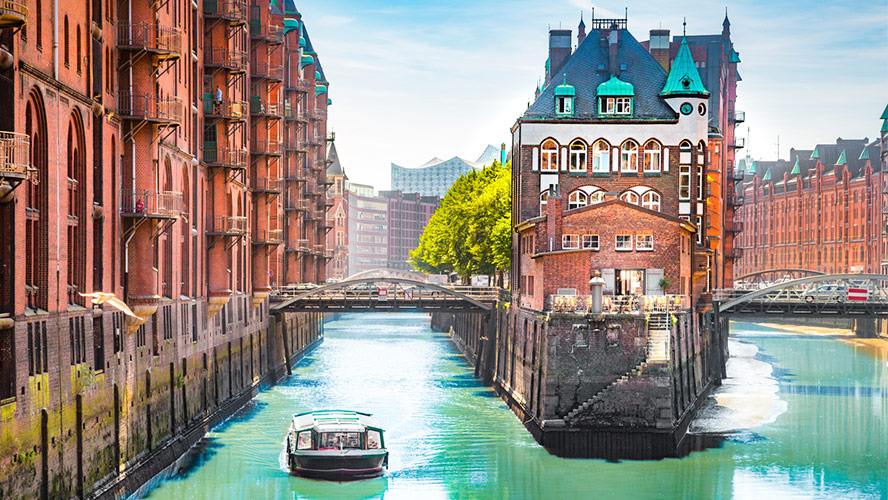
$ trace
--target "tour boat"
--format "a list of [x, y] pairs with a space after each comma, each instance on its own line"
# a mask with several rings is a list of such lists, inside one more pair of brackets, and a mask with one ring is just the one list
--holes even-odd
[[354, 411], [340, 410], [327, 410], [301, 413], [294, 415], [287, 437], [287, 456], [291, 473], [303, 476], [338, 480], [359, 479], [380, 476], [388, 463], [388, 453], [385, 447], [383, 431], [371, 414]]

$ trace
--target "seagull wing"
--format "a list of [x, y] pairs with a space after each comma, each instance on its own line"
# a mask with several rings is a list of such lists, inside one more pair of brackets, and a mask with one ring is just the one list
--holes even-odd
[[142, 318], [134, 314], [128, 306], [121, 300], [114, 296], [113, 296], [105, 301], [116, 309], [133, 318], [137, 319], [141, 321]]

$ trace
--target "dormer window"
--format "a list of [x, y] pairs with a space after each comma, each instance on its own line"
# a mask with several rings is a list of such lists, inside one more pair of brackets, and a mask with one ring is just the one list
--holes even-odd
[[598, 113], [601, 116], [630, 116], [633, 112], [633, 108], [634, 86], [630, 83], [622, 81], [613, 75], [609, 80], [601, 84], [597, 87]]
[[575, 89], [574, 87], [566, 83], [566, 76], [565, 76], [562, 84], [557, 86], [554, 90], [556, 116], [563, 117], [573, 116], [574, 112], [574, 100], [576, 96]]

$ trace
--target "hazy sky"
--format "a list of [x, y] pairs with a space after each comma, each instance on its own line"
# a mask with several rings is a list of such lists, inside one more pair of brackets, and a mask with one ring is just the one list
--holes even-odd
[[527, 106], [537, 81], [544, 75], [548, 28], [562, 26], [576, 31], [581, 9], [588, 20], [594, 6], [596, 17], [622, 17], [624, 7], [628, 7], [628, 29], [639, 41], [648, 40], [649, 29], [663, 28], [680, 35], [684, 16], [689, 34], [718, 34], [727, 5], [734, 44], [741, 57], [737, 109], [747, 111], [741, 135], [751, 128], [749, 150], [755, 158], [774, 159], [780, 134], [780, 155], [786, 158], [790, 147], [804, 148], [841, 138], [877, 137], [881, 124], [878, 119], [888, 102], [888, 0], [832, 2], [800, 0], [731, 2], [726, 4], [702, 0], [685, 2], [635, 1], [630, 4], [584, 0], [554, 0], [548, 1], [308, 0], [297, 3], [330, 83], [329, 129], [336, 132], [336, 146], [349, 179], [387, 190], [390, 182], [390, 163], [415, 167], [436, 156], [446, 159], [456, 155], [473, 161], [488, 144], [510, 143], [510, 128]]

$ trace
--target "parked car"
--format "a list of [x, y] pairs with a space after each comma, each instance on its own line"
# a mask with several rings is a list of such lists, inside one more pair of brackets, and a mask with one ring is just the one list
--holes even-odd
[[808, 303], [817, 302], [845, 302], [847, 298], [848, 289], [845, 284], [821, 284], [805, 291], [802, 295], [803, 300]]

